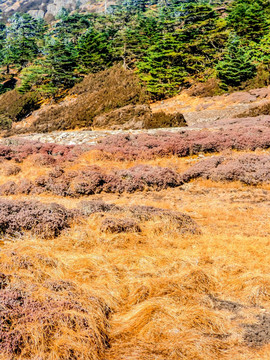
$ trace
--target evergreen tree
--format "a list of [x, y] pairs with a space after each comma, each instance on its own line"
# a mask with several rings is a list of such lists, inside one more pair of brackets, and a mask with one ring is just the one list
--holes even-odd
[[185, 68], [185, 56], [182, 51], [180, 42], [178, 40], [176, 34], [167, 34], [159, 40], [156, 44], [151, 46], [143, 60], [137, 64], [141, 79], [147, 84], [148, 91], [157, 98], [161, 98], [165, 95], [172, 95], [178, 92], [185, 79], [188, 74]]
[[216, 68], [219, 79], [223, 82], [223, 87], [225, 90], [229, 86], [239, 86], [242, 82], [247, 80], [251, 78], [255, 75], [256, 67], [252, 62], [250, 58], [248, 53], [241, 43], [240, 38], [234, 34], [229, 37], [227, 47], [224, 53], [223, 60], [219, 62]]
[[66, 89], [72, 87], [78, 79], [74, 72], [77, 65], [77, 54], [72, 44], [64, 42], [58, 39], [52, 39], [48, 40], [46, 45], [45, 52], [46, 57], [42, 64], [44, 68], [44, 73], [47, 74], [46, 78], [47, 80], [43, 87], [43, 90], [53, 94], [57, 93], [60, 90]]
[[258, 43], [262, 37], [269, 31], [269, 19], [270, 5], [269, 1], [261, 0], [234, 0], [229, 10], [229, 14], [227, 18], [228, 25], [235, 31], [237, 35], [248, 40], [252, 40]]
[[6, 34], [4, 44], [3, 43], [2, 55], [3, 59], [1, 63], [7, 66], [7, 72], [9, 72], [9, 65], [19, 65], [21, 68], [27, 65], [27, 63], [35, 58], [39, 54], [38, 40], [41, 39], [45, 30], [45, 26], [42, 20], [37, 20], [32, 17], [28, 14], [21, 14], [16, 13], [10, 18], [9, 22], [9, 26], [6, 27]]
[[107, 32], [100, 32], [94, 29], [95, 28], [90, 28], [79, 38], [77, 47], [78, 51], [78, 62], [85, 71], [86, 72], [95, 72], [103, 70], [108, 67], [112, 64], [112, 52]]

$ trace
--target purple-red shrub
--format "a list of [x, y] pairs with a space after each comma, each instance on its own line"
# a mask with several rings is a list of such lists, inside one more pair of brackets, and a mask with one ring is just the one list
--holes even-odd
[[86, 145], [82, 146], [68, 145], [60, 145], [52, 143], [42, 143], [35, 141], [30, 141], [23, 139], [13, 139], [11, 140], [6, 140], [6, 142], [0, 145], [0, 159], [6, 160], [10, 160], [14, 159], [15, 161], [20, 162], [32, 155], [34, 155], [34, 161], [39, 165], [51, 165], [57, 162], [68, 161], [72, 161], [78, 156], [88, 149]]
[[65, 209], [64, 207], [56, 203], [46, 204], [34, 201], [26, 201], [6, 200], [0, 199], [0, 232], [3, 234], [15, 235], [16, 233], [20, 233], [24, 231], [29, 231], [42, 237], [49, 238], [58, 236], [62, 230], [68, 227], [73, 216], [73, 212]]
[[121, 134], [110, 136], [102, 140], [94, 148], [101, 151], [100, 156], [121, 160], [146, 159], [150, 159], [154, 157], [160, 157], [174, 155], [181, 157], [201, 153], [208, 153], [219, 152], [226, 149], [247, 150], [254, 150], [258, 148], [266, 149], [270, 147], [270, 116], [266, 117], [229, 120], [208, 124], [208, 129], [195, 130], [189, 129], [176, 132], [159, 132], [155, 134], [148, 134], [144, 133], [138, 134]]
[[4, 184], [0, 186], [0, 195], [9, 195], [21, 193], [23, 188], [24, 193], [36, 193], [49, 192], [61, 196], [71, 196], [76, 197], [84, 195], [90, 195], [105, 192], [117, 193], [141, 191], [149, 189], [159, 190], [179, 186], [182, 182], [178, 173], [171, 169], [156, 166], [154, 167], [146, 165], [139, 165], [126, 170], [113, 170], [108, 174], [102, 169], [96, 166], [90, 166], [83, 170], [66, 172], [62, 169], [57, 168], [46, 176], [41, 176], [36, 179], [34, 183], [22, 181], [17, 183], [11, 182]]
[[270, 183], [270, 155], [243, 154], [243, 155], [232, 157], [227, 157], [227, 158], [219, 156], [200, 161], [182, 174], [182, 178], [183, 182], [187, 182], [193, 179], [200, 177], [217, 181], [240, 181], [243, 183], [250, 185], [257, 185], [261, 183]]

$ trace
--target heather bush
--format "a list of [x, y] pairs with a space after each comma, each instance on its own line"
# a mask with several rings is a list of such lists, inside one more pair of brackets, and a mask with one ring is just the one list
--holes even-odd
[[49, 192], [61, 196], [71, 196], [75, 197], [100, 193], [103, 191], [109, 193], [121, 193], [125, 192], [132, 193], [136, 191], [141, 191], [149, 189], [160, 190], [181, 185], [180, 175], [170, 168], [155, 167], [144, 165], [139, 165], [126, 170], [112, 170], [109, 174], [99, 167], [93, 166], [77, 171], [64, 172], [64, 170], [59, 171], [57, 168], [46, 176], [41, 176], [35, 179], [34, 184], [30, 183], [23, 185], [21, 181], [16, 184], [12, 182], [7, 183], [0, 186], [0, 194], [6, 195], [15, 193], [20, 194], [19, 189], [25, 187], [33, 193]]
[[104, 219], [101, 224], [100, 230], [103, 232], [112, 233], [133, 232], [141, 232], [141, 228], [135, 220], [128, 218], [120, 218], [122, 219], [110, 217], [105, 219]]
[[33, 161], [38, 165], [52, 165], [66, 161], [72, 161], [84, 151], [88, 150], [88, 146], [80, 147], [82, 146], [66, 145], [60, 145], [52, 143], [42, 143], [34, 141], [26, 141], [23, 139], [10, 139], [12, 140], [7, 140], [0, 145], [0, 160], [14, 160], [20, 162], [30, 156], [33, 156]]
[[257, 185], [263, 183], [270, 183], [270, 156], [268, 155], [245, 154], [240, 156], [230, 157], [214, 157], [199, 162], [183, 173], [182, 178], [183, 182], [187, 182], [193, 179], [200, 177], [217, 181], [240, 181], [245, 184], [250, 185]]
[[44, 204], [39, 202], [33, 201], [0, 200], [0, 231], [2, 234], [15, 235], [16, 233], [20, 233], [24, 231], [30, 231], [33, 233], [45, 238], [57, 237], [65, 228], [69, 227], [70, 222], [73, 217], [73, 212], [67, 210], [62, 206], [54, 203], [48, 204]]
[[[270, 147], [270, 121], [269, 117], [261, 117], [259, 118], [236, 119], [227, 121], [216, 122], [215, 124], [209, 124], [210, 129], [181, 131], [172, 133], [170, 132], [159, 132], [155, 134], [120, 134], [110, 136], [101, 140], [94, 148], [100, 151], [101, 158], [111, 158], [119, 160], [150, 159], [154, 157], [160, 157], [174, 155], [181, 157], [202, 153], [208, 153], [219, 152], [226, 149], [245, 150], [254, 150], [258, 148], [266, 149]], [[213, 131], [211, 125], [215, 128]]]

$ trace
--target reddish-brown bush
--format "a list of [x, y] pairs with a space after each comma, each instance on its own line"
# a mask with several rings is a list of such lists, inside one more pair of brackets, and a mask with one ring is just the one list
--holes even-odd
[[218, 122], [208, 126], [216, 129], [188, 130], [183, 130], [174, 133], [170, 132], [160, 132], [156, 134], [127, 134], [113, 135], [106, 138], [96, 145], [95, 149], [102, 151], [101, 156], [121, 160], [144, 159], [150, 159], [157, 156], [161, 157], [165, 156], [174, 155], [181, 157], [201, 153], [209, 153], [218, 152], [226, 149], [247, 150], [254, 150], [258, 148], [266, 149], [270, 147], [270, 117], [261, 117], [258, 119], [237, 119], [229, 121]]
[[7, 160], [13, 160], [20, 162], [25, 159], [31, 155], [34, 155], [34, 161], [39, 165], [49, 165], [64, 161], [72, 161], [84, 151], [88, 149], [88, 146], [61, 145], [50, 143], [42, 143], [34, 141], [26, 141], [22, 139], [13, 139], [11, 140], [7, 140], [2, 144], [0, 146], [0, 159]]
[[16, 233], [20, 233], [24, 231], [29, 231], [42, 237], [49, 238], [58, 236], [62, 230], [68, 227], [73, 216], [73, 212], [67, 210], [62, 206], [55, 203], [45, 204], [39, 202], [33, 201], [0, 200], [0, 232], [3, 234], [15, 235]]
[[226, 158], [219, 156], [200, 161], [185, 172], [182, 176], [183, 182], [187, 182], [193, 179], [200, 177], [211, 179], [215, 181], [240, 181], [249, 185], [256, 185], [262, 183], [270, 183], [270, 156], [268, 155], [245, 154], [240, 156]]
[[67, 172], [56, 170], [52, 172], [47, 176], [41, 176], [36, 179], [34, 184], [18, 182], [16, 185], [14, 182], [9, 182], [0, 186], [0, 195], [9, 195], [22, 193], [20, 189], [24, 189], [24, 193], [29, 192], [37, 193], [48, 192], [61, 196], [72, 196], [76, 197], [84, 195], [90, 195], [102, 192], [121, 193], [126, 192], [130, 193], [147, 189], [161, 190], [170, 187], [176, 187], [182, 184], [179, 174], [173, 170], [168, 168], [155, 167], [144, 165], [139, 165], [126, 170], [114, 170], [107, 174], [101, 168], [94, 166], [90, 166], [84, 170]]

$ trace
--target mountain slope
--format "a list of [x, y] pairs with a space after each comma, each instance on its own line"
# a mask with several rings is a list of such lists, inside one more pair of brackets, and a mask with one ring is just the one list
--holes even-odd
[[[0, 2], [0, 9], [2, 13], [3, 18], [7, 18], [16, 12], [28, 13], [37, 18], [44, 18], [48, 20], [52, 20], [59, 12], [63, 8], [72, 11], [78, 9], [83, 12], [83, 11], [94, 12], [101, 12], [105, 10], [105, 1], [101, 0], [96, 1], [94, 0], [33, 0], [4, 0]], [[115, 2], [109, 0], [107, 3], [108, 6]]]

